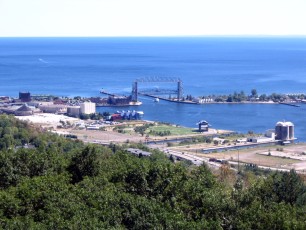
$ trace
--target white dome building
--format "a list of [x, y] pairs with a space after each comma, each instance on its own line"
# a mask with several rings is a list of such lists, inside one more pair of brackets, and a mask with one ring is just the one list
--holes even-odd
[[291, 122], [287, 122], [283, 121], [285, 122], [278, 122], [275, 127], [275, 130], [276, 140], [289, 141], [291, 141], [295, 139], [294, 136], [294, 124]]

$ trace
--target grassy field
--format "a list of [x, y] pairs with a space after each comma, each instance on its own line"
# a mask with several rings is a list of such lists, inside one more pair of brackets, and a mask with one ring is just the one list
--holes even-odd
[[269, 166], [275, 166], [273, 167], [280, 165], [286, 165], [300, 162], [300, 161], [295, 159], [281, 158], [283, 157], [268, 156], [256, 154], [255, 155], [254, 154], [250, 160], [250, 158], [246, 158], [245, 161], [245, 163], [255, 163], [260, 165]]
[[[253, 163], [259, 165], [271, 167], [278, 167], [291, 168], [292, 164], [301, 162], [303, 162], [299, 160], [286, 158], [282, 157], [270, 156], [258, 154], [258, 153], [263, 152], [267, 152], [270, 148], [274, 151], [277, 146], [270, 146], [268, 147], [264, 147], [256, 148], [241, 150], [239, 152], [239, 156], [240, 162], [245, 163]], [[194, 149], [189, 153], [192, 153], [198, 156], [200, 156], [210, 158], [224, 159], [229, 160], [238, 161], [238, 151], [234, 150], [235, 151], [228, 151], [215, 153], [205, 154], [201, 153], [201, 149], [200, 148], [196, 154]], [[186, 149], [181, 148], [180, 151], [184, 151], [188, 152], [188, 148], [184, 148]]]
[[153, 126], [148, 129], [147, 132], [148, 134], [151, 131], [155, 132], [159, 132], [170, 131], [171, 134], [169, 135], [182, 135], [195, 134], [194, 129], [190, 128], [183, 127], [179, 127], [168, 125], [156, 125], [158, 126]]

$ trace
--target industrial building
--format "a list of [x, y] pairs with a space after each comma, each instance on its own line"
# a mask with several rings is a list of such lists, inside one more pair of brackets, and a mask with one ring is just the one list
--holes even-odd
[[111, 119], [109, 119], [113, 121], [118, 120], [138, 120], [142, 119], [142, 118], [144, 114], [144, 112], [142, 111], [138, 111], [132, 110], [134, 111], [128, 111], [130, 110], [126, 111], [122, 110], [123, 111], [117, 111], [115, 114], [111, 115]]
[[38, 107], [42, 112], [47, 113], [52, 113], [63, 114], [67, 112], [67, 107], [66, 105], [62, 105], [58, 104], [57, 105], [53, 104], [41, 104], [43, 105], [39, 105]]
[[275, 130], [273, 129], [268, 129], [270, 130], [266, 130], [265, 135], [265, 137], [271, 138], [275, 140]]
[[130, 105], [128, 104], [132, 101], [132, 97], [131, 96], [125, 97], [127, 96], [109, 96], [107, 100], [107, 103], [110, 105]]
[[21, 102], [30, 102], [31, 100], [31, 96], [30, 92], [19, 92], [19, 98]]
[[83, 114], [92, 114], [96, 113], [96, 104], [91, 102], [82, 102], [84, 103], [80, 103], [80, 112]]
[[285, 122], [278, 122], [275, 127], [275, 132], [276, 140], [279, 140], [285, 142], [291, 142], [295, 139], [294, 134], [294, 124], [291, 122], [287, 122], [283, 121]]
[[67, 113], [69, 116], [78, 117], [79, 117], [80, 113], [80, 106], [68, 106], [67, 109]]
[[36, 108], [25, 103], [26, 104], [13, 104], [2, 106], [0, 106], [0, 113], [10, 114], [18, 116], [27, 116], [32, 115], [35, 113], [41, 112], [40, 111], [40, 110]]
[[247, 142], [256, 143], [266, 143], [275, 141], [275, 139], [273, 138], [268, 137], [264, 136], [258, 136], [256, 137], [249, 137], [247, 138]]
[[31, 108], [26, 104], [23, 105], [14, 112], [15, 115], [18, 116], [29, 116], [34, 114], [32, 113], [34, 113], [32, 108]]

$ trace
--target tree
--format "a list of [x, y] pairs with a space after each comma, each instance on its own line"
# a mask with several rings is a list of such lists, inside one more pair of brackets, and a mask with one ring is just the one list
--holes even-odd
[[233, 102], [233, 96], [230, 94], [227, 99], [226, 101], [229, 102]]
[[252, 97], [257, 97], [258, 93], [257, 95], [257, 90], [256, 89], [252, 89], [251, 92]]
[[245, 101], [246, 100], [246, 96], [244, 92], [245, 91], [241, 91], [239, 95], [240, 101]]
[[90, 117], [90, 115], [86, 114], [82, 114], [84, 113], [80, 114], [80, 119], [84, 120], [88, 120]]
[[261, 96], [260, 94], [259, 100], [262, 101], [266, 101], [268, 98], [266, 94], [262, 94]]
[[275, 173], [272, 178], [273, 178], [273, 185], [274, 191], [278, 196], [280, 202], [284, 201], [291, 204], [295, 204], [297, 200], [302, 194], [306, 194], [306, 187], [303, 182], [301, 178], [296, 172], [295, 170], [291, 170], [290, 172], [286, 172], [279, 174], [280, 173]]
[[83, 180], [85, 176], [93, 177], [98, 175], [99, 169], [98, 153], [96, 147], [92, 146], [86, 146], [82, 151], [78, 153], [71, 159], [71, 163], [68, 167], [68, 171], [72, 174], [72, 183], [77, 183]]

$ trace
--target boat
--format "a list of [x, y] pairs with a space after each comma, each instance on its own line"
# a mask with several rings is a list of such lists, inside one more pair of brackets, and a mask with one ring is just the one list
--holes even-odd
[[136, 106], [142, 105], [142, 102], [140, 101], [135, 101], [137, 102], [131, 101], [129, 103], [130, 106], [134, 106], [138, 105]]
[[155, 98], [154, 101], [154, 102], [158, 103], [159, 102], [159, 98]]

